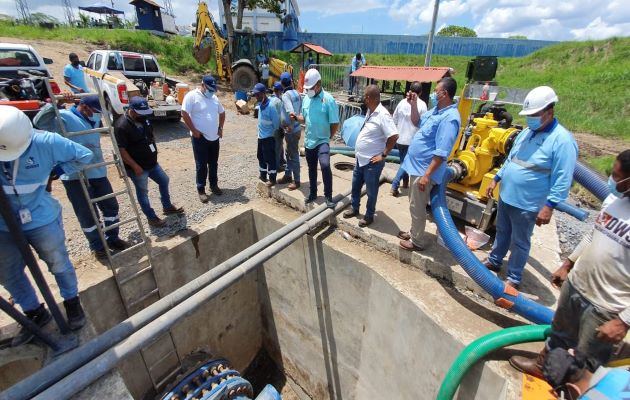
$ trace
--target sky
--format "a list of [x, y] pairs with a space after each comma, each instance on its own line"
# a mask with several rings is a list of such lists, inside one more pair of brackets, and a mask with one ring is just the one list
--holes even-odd
[[[602, 39], [614, 36], [630, 36], [630, 7], [627, 0], [570, 0], [441, 0], [437, 25], [437, 29], [449, 25], [460, 25], [473, 28], [480, 37], [508, 37], [512, 35], [524, 35], [530, 39], [553, 40], [561, 41], [566, 40]], [[300, 24], [302, 29], [311, 32], [422, 35], [430, 31], [434, 0], [298, 0], [301, 13]], [[177, 25], [188, 25], [195, 20], [195, 0], [172, 0]], [[27, 0], [32, 12], [41, 12], [63, 19], [62, 0]], [[0, 0], [0, 14], [17, 15], [14, 0]], [[114, 0], [114, 7], [125, 11], [128, 19], [135, 13], [128, 0]], [[73, 6], [95, 4], [97, 0], [70, 0]], [[217, 15], [217, 0], [207, 0], [209, 8]], [[162, 0], [156, 0], [159, 4], [163, 4]]]

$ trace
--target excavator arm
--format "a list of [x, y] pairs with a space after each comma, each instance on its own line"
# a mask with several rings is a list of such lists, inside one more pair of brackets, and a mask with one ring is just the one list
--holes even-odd
[[220, 79], [224, 79], [230, 82], [232, 77], [231, 58], [229, 54], [228, 41], [222, 34], [218, 28], [205, 2], [200, 2], [197, 9], [196, 32], [193, 50], [193, 55], [197, 62], [204, 64], [208, 63], [212, 50], [212, 46], [206, 37], [206, 30], [211, 35], [214, 48], [217, 66], [217, 73]]

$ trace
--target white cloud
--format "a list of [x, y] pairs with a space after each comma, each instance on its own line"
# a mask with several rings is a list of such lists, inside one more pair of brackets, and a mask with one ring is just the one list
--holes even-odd
[[614, 24], [609, 24], [603, 21], [601, 17], [597, 17], [584, 28], [570, 30], [576, 39], [601, 39], [616, 36], [621, 36], [630, 32], [630, 22]]
[[343, 14], [360, 13], [378, 9], [383, 9], [388, 7], [383, 1], [379, 0], [303, 0], [299, 2], [300, 11], [302, 15], [309, 13], [316, 13], [322, 16], [327, 16]]

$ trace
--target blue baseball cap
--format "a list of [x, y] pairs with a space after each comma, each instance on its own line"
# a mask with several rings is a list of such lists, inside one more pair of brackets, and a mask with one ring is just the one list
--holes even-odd
[[150, 107], [146, 99], [139, 96], [135, 96], [130, 99], [129, 104], [129, 108], [135, 112], [140, 115], [149, 115], [153, 113], [153, 111]]
[[276, 81], [273, 86], [273, 90], [275, 91], [279, 91], [283, 90], [283, 87], [280, 81]]
[[280, 81], [281, 81], [283, 85], [288, 86], [291, 84], [292, 84], [292, 77], [290, 73], [286, 71], [280, 75]]
[[102, 110], [98, 95], [90, 95], [92, 96], [88, 96], [81, 98], [80, 103], [89, 107], [93, 110], [101, 114]]
[[211, 75], [204, 75], [202, 79], [203, 84], [209, 89], [216, 92], [217, 89], [216, 82], [215, 78]]
[[264, 93], [266, 92], [266, 88], [264, 84], [260, 83], [258, 83], [253, 87], [252, 92], [253, 94]]

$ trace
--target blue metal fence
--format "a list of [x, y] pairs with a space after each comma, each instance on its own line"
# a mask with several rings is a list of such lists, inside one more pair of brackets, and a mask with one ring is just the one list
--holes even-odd
[[[352, 54], [357, 52], [387, 54], [422, 54], [426, 53], [427, 36], [385, 35], [351, 34], [317, 33], [310, 33], [298, 32], [298, 42], [309, 42], [321, 45], [333, 53], [348, 53]], [[433, 54], [472, 56], [521, 57], [541, 48], [557, 43], [552, 41], [490, 38], [476, 38], [442, 37], [435, 37]], [[289, 50], [283, 48], [282, 32], [268, 34], [270, 48], [278, 50]]]

